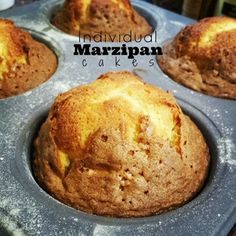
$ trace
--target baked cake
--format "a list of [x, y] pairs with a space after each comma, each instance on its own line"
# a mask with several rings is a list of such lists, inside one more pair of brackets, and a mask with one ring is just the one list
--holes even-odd
[[136, 12], [132, 6], [129, 0], [83, 0], [66, 0], [64, 4], [56, 13], [52, 20], [53, 24], [60, 29], [70, 34], [83, 36], [85, 35], [93, 37], [98, 33], [102, 32], [102, 41], [123, 41], [121, 36], [121, 40], [119, 39], [119, 35], [123, 36], [132, 32], [132, 39], [136, 38], [137, 39], [141, 38], [153, 31], [152, 28], [145, 19]]
[[34, 151], [33, 168], [36, 179], [41, 186], [53, 196], [68, 205], [86, 212], [101, 215], [121, 217], [136, 217], [157, 214], [182, 205], [194, 197], [199, 191], [203, 185], [207, 175], [209, 162], [209, 154], [207, 145], [202, 134], [190, 118], [183, 114], [172, 95], [165, 92], [155, 87], [145, 83], [130, 72], [111, 72], [101, 76], [95, 82], [75, 88], [57, 97], [50, 111], [47, 119], [41, 128], [34, 143]]
[[4, 19], [0, 19], [0, 98], [5, 98], [11, 96], [20, 94], [33, 88], [44, 82], [49, 79], [51, 75], [55, 72], [57, 65], [57, 59], [53, 52], [49, 48], [43, 44], [33, 39], [29, 33], [21, 29], [16, 27], [13, 22]]
[[236, 99], [236, 19], [225, 17], [213, 17], [209, 18], [206, 18], [193, 25], [187, 26], [174, 38], [174, 40], [166, 44], [163, 49], [164, 55], [158, 57], [159, 64], [163, 71], [176, 81], [190, 88], [213, 96]]

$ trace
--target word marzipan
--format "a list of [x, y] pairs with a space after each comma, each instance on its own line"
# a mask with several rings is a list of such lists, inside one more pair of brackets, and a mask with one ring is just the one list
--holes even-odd
[[118, 56], [123, 55], [127, 55], [129, 59], [134, 59], [134, 56], [141, 55], [145, 56], [146, 55], [163, 55], [162, 48], [160, 47], [147, 47], [143, 46], [139, 48], [140, 47], [133, 46], [135, 47], [127, 47], [127, 45], [123, 43], [121, 47], [99, 47], [95, 46], [91, 47], [91, 44], [74, 44], [74, 55], [83, 55], [87, 56], [92, 55], [96, 56], [111, 55]]

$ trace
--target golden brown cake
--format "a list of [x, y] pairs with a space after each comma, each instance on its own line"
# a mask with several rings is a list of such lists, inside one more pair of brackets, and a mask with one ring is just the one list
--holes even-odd
[[158, 57], [160, 66], [165, 73], [178, 82], [190, 88], [213, 96], [236, 99], [236, 19], [225, 17], [212, 17], [210, 18], [206, 18], [193, 25], [187, 26], [174, 38], [174, 40], [166, 44], [163, 49], [164, 55]]
[[62, 8], [58, 10], [52, 20], [53, 24], [60, 29], [70, 34], [75, 35], [81, 35], [79, 36], [89, 35], [93, 37], [98, 33], [102, 32], [102, 41], [123, 41], [121, 36], [121, 40], [119, 40], [119, 35], [123, 36], [124, 35], [132, 32], [132, 39], [139, 39], [152, 32], [152, 28], [145, 19], [136, 12], [133, 8], [129, 0], [66, 0]]
[[102, 76], [94, 82], [71, 90], [57, 97], [46, 121], [42, 126], [34, 143], [34, 153], [33, 168], [36, 179], [42, 187], [57, 199], [75, 208], [91, 213], [101, 215], [123, 217], [132, 217], [145, 216], [160, 213], [184, 204], [195, 196], [203, 185], [208, 172], [209, 156], [208, 148], [202, 134], [189, 117], [184, 115], [172, 95], [165, 92], [155, 87], [145, 83], [130, 72], [110, 72]]
[[16, 27], [13, 22], [4, 19], [0, 19], [0, 98], [5, 98], [11, 96], [20, 94], [33, 88], [39, 85], [49, 79], [51, 75], [55, 72], [57, 65], [57, 59], [53, 52], [49, 48], [43, 44], [38, 42], [31, 37], [30, 34]]

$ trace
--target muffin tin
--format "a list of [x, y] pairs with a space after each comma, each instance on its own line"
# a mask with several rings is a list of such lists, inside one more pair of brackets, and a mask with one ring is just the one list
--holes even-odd
[[[236, 130], [236, 101], [212, 97], [195, 92], [176, 83], [163, 73], [157, 64], [154, 56], [135, 56], [139, 66], [134, 67], [131, 60], [124, 56], [120, 56], [120, 67], [115, 67], [115, 56], [106, 56], [100, 57], [86, 56], [88, 67], [82, 67], [82, 61], [86, 57], [73, 55], [73, 44], [79, 42], [79, 38], [62, 32], [50, 24], [50, 18], [53, 12], [63, 1], [52, 1], [41, 0], [40, 2], [9, 10], [1, 13], [0, 17], [9, 18], [15, 21], [17, 25], [26, 29], [38, 40], [47, 44], [58, 55], [58, 68], [52, 78], [38, 87], [21, 95], [0, 100], [1, 115], [0, 120], [0, 152], [0, 235], [6, 235], [11, 232], [20, 235], [143, 235], [226, 235], [236, 222]], [[184, 112], [192, 118], [204, 134], [210, 148], [211, 156], [210, 174], [202, 191], [190, 202], [179, 208], [160, 215], [147, 217], [126, 219], [105, 217], [88, 214], [69, 207], [57, 201], [38, 186], [32, 174], [31, 165], [32, 142], [40, 126], [45, 119], [49, 109], [56, 95], [73, 87], [93, 81], [100, 75], [111, 70], [128, 70], [133, 71], [145, 81], [172, 92], [176, 97]], [[164, 10], [147, 3], [136, 0], [131, 3], [147, 19], [157, 32], [158, 38], [157, 42], [149, 43], [148, 46], [159, 46], [166, 40], [171, 38], [185, 25], [194, 22], [189, 19]], [[104, 59], [104, 67], [98, 67], [99, 59]], [[148, 61], [153, 59], [155, 63], [154, 67], [149, 67]], [[111, 43], [95, 43], [90, 44], [103, 46]], [[132, 42], [127, 46], [134, 46], [138, 43]], [[138, 46], [148, 44], [142, 41]], [[112, 45], [121, 45], [121, 43], [112, 43]]]

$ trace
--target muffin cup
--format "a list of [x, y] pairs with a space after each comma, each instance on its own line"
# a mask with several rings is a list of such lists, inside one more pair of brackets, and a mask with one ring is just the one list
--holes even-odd
[[[177, 85], [180, 86], [184, 87], [185, 89], [190, 90], [195, 93], [198, 93], [205, 96], [214, 97], [221, 99], [235, 100], [236, 102], [236, 99], [228, 97], [219, 96], [215, 96], [210, 94], [207, 94], [207, 92], [199, 91], [195, 90], [192, 88], [188, 87], [188, 86], [183, 84], [179, 82], [178, 82], [166, 73], [164, 72], [159, 63], [158, 58], [156, 58], [156, 68], [160, 74], [161, 73], [162, 73], [164, 77], [172, 83]], [[163, 40], [160, 44], [162, 48], [166, 45], [170, 43], [174, 40], [176, 35], [174, 35], [174, 37], [166, 39]]]
[[[151, 6], [147, 7], [143, 5], [140, 1], [133, 1], [132, 4], [134, 8], [140, 15], [144, 17], [153, 29], [153, 31], [152, 36], [153, 40], [158, 38], [155, 34], [155, 32], [157, 32], [166, 25], [165, 24], [164, 18], [155, 7], [153, 10]], [[42, 13], [43, 11], [42, 17], [47, 23], [47, 24], [55, 30], [72, 38], [73, 39], [77, 38], [78, 40], [78, 36], [72, 35], [65, 32], [55, 26], [51, 23], [51, 21], [56, 11], [61, 7], [64, 1], [64, 0], [57, 1], [53, 0], [48, 3], [42, 5]]]
[[[58, 69], [50, 80], [36, 88], [24, 94], [6, 99], [0, 100], [0, 108], [2, 112], [0, 120], [0, 147], [1, 151], [0, 158], [0, 179], [2, 186], [0, 190], [1, 199], [0, 207], [11, 224], [11, 219], [16, 223], [12, 225], [11, 231], [20, 230], [28, 235], [143, 235], [226, 235], [235, 223], [236, 215], [235, 187], [236, 183], [236, 178], [234, 174], [236, 170], [236, 134], [233, 128], [236, 124], [236, 116], [235, 101], [227, 100], [211, 97], [195, 92], [167, 79], [157, 65], [155, 56], [139, 56], [135, 58], [139, 63], [137, 67], [133, 65], [131, 60], [124, 56], [120, 56], [121, 62], [121, 67], [114, 66], [114, 56], [103, 56], [104, 62], [104, 67], [97, 66], [98, 58], [91, 56], [86, 57], [87, 67], [82, 67], [83, 56], [73, 56], [73, 44], [78, 42], [78, 37], [65, 34], [51, 25], [48, 16], [58, 1], [50, 1], [42, 0], [34, 4], [10, 10], [0, 15], [14, 20], [18, 26], [29, 28], [33, 33], [37, 32], [34, 37], [41, 37], [52, 46], [58, 57]], [[173, 93], [185, 113], [191, 117], [203, 133], [210, 148], [211, 160], [209, 176], [201, 192], [190, 202], [179, 208], [163, 214], [154, 216], [128, 219], [103, 217], [89, 214], [76, 210], [57, 201], [42, 189], [34, 179], [31, 166], [32, 142], [42, 123], [46, 117], [55, 97], [60, 93], [68, 90], [73, 87], [93, 81], [100, 75], [110, 70], [126, 70], [133, 71], [145, 81], [160, 87]], [[158, 33], [158, 40], [152, 44], [156, 45], [174, 36], [184, 25], [192, 23], [192, 20], [169, 12], [144, 2], [136, 0], [132, 2], [138, 11], [145, 16], [146, 13], [152, 12], [153, 21], [161, 23]], [[8, 224], [1, 219], [0, 224], [5, 231], [9, 231]], [[148, 60], [154, 60], [155, 65], [151, 67], [147, 64]], [[91, 42], [92, 45], [104, 46], [108, 44]], [[132, 42], [128, 45], [138, 45]], [[115, 46], [120, 43], [111, 43]]]
[[42, 86], [53, 78], [55, 74], [57, 74], [58, 71], [63, 60], [63, 53], [62, 49], [53, 39], [42, 33], [35, 30], [29, 29], [23, 26], [19, 28], [27, 32], [31, 35], [33, 39], [47, 46], [55, 55], [57, 59], [57, 66], [54, 72], [47, 80], [33, 88], [17, 95], [10, 96], [5, 98], [1, 98], [0, 101], [7, 100], [15, 98], [13, 97], [27, 96], [30, 94], [39, 87]]

